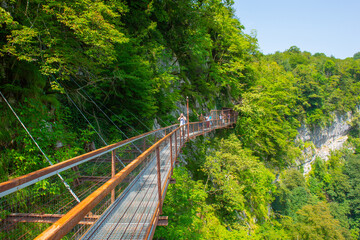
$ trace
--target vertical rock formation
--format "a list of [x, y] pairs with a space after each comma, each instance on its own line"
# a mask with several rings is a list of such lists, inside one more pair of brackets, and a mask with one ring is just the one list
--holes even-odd
[[[318, 156], [326, 161], [333, 150], [340, 150], [348, 138], [347, 134], [351, 128], [350, 123], [353, 117], [353, 113], [349, 112], [347, 114], [341, 115], [336, 114], [334, 120], [331, 125], [324, 128], [316, 127], [311, 130], [305, 125], [298, 129], [299, 133], [297, 137], [297, 141], [301, 140], [302, 142], [306, 143], [310, 142], [314, 144], [311, 144], [303, 149], [303, 154], [305, 158], [304, 169], [304, 174], [310, 173], [311, 168], [311, 164]], [[357, 109], [358, 112], [360, 110], [360, 106]]]

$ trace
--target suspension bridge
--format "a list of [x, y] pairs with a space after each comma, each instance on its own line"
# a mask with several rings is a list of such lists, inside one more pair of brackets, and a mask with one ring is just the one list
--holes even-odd
[[168, 185], [177, 182], [172, 177], [173, 170], [184, 144], [192, 139], [218, 129], [231, 127], [236, 121], [237, 113], [231, 110], [214, 110], [209, 113], [213, 120], [198, 122], [191, 122], [181, 126], [173, 125], [144, 133], [67, 160], [13, 179], [0, 183], [0, 238], [7, 239], [74, 239], [152, 239], [156, 226], [167, 226], [167, 217], [162, 215], [162, 208], [167, 191]]

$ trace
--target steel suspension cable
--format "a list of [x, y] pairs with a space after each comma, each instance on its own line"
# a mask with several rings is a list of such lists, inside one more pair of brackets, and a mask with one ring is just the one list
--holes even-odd
[[[138, 134], [140, 135], [140, 133], [134, 128], [125, 121], [123, 120], [119, 117], [110, 109], [100, 102], [100, 104], [118, 119], [122, 122], [124, 123]], [[165, 127], [168, 126], [160, 117], [156, 117], [158, 118], [166, 125], [164, 125]], [[136, 118], [137, 117], [133, 115], [130, 111], [125, 108], [124, 109], [126, 110]], [[149, 142], [153, 144], [154, 142], [150, 140], [148, 140]], [[148, 127], [146, 128], [150, 131], [151, 131]], [[140, 120], [137, 121], [141, 122]], [[145, 127], [147, 126], [145, 125], [144, 125]]]
[[135, 128], [130, 125], [125, 121], [123, 120], [119, 117], [110, 109], [100, 102], [100, 103], [102, 106], [103, 107], [116, 117], [118, 119], [129, 127], [139, 135], [140, 135], [140, 131], [139, 133]]
[[170, 124], [166, 124], [158, 115], [157, 119], [159, 119], [164, 125], [165, 126], [169, 125]]
[[[90, 100], [104, 115], [117, 129], [118, 131], [124, 135], [126, 139], [130, 138], [121, 130], [107, 114], [99, 107], [96, 103], [87, 93], [84, 89], [82, 89], [85, 94]], [[140, 153], [144, 152], [142, 151], [133, 143], [132, 144]], [[80, 89], [82, 87], [74, 80], [73, 80]]]
[[[83, 91], [89, 98], [103, 113], [114, 125], [120, 132], [124, 134], [126, 138], [128, 138], [119, 128], [103, 111], [95, 102], [87, 93], [84, 89], [84, 87], [82, 87], [75, 81], [73, 77], [71, 79], [79, 88], [83, 90]], [[103, 104], [100, 102], [101, 105], [109, 111], [118, 119], [122, 122], [124, 123], [132, 129], [139, 134], [139, 132], [137, 131], [130, 125], [125, 121], [121, 119], [112, 111]], [[133, 113], [123, 106], [123, 108], [142, 124], [148, 131], [150, 131], [152, 130], [137, 117]], [[166, 127], [166, 123], [159, 117], [158, 117], [165, 125]], [[103, 90], [95, 85], [94, 86], [94, 87], [98, 88], [102, 91]], [[138, 147], [134, 145], [140, 152], [142, 152]], [[79, 79], [79, 78], [75, 76], [75, 78]], [[152, 144], [153, 142], [149, 140]]]
[[[118, 119], [122, 122], [124, 123], [133, 130], [140, 135], [140, 133], [125, 121], [123, 120], [119, 117], [111, 110], [104, 105], [104, 104], [100, 102], [100, 104], [110, 112]], [[74, 77], [77, 79], [79, 79], [79, 78], [75, 76], [71, 78], [71, 79], [75, 84], [79, 86], [79, 88], [83, 89], [85, 87], [80, 87], [78, 83], [74, 80]], [[124, 109], [126, 108], [122, 106]]]
[[151, 131], [151, 129], [147, 126], [140, 120], [131, 112], [127, 109], [125, 107], [124, 109], [128, 112], [134, 117], [144, 126], [145, 126], [145, 128], [149, 131]]
[[[127, 111], [134, 117], [144, 126], [145, 126], [145, 128], [149, 131], [151, 131], [151, 129], [147, 126], [139, 119], [131, 112], [123, 106], [123, 108]], [[95, 87], [99, 88], [103, 93], [104, 91], [102, 89], [94, 85], [94, 87]], [[72, 80], [73, 81], [81, 88], [74, 80], [75, 79], [71, 78]], [[76, 76], [73, 76], [78, 79], [80, 79]]]
[[[7, 104], [15, 116], [21, 124], [30, 137], [42, 154], [50, 165], [54, 165], [53, 164], [33, 137], [29, 131], [21, 120], [19, 116], [17, 115], [15, 111], [2, 93], [0, 90], [0, 94], [1, 96]], [[80, 202], [80, 200], [77, 196], [73, 191], [69, 185], [59, 173], [57, 173], [58, 176], [61, 180], [64, 185], [68, 190], [72, 196], [76, 199], [77, 202]]]
[[[118, 119], [124, 123], [138, 134], [140, 135], [140, 133], [134, 128], [125, 121], [123, 120], [114, 113], [111, 109], [107, 108], [104, 104], [100, 103], [104, 108], [105, 108], [111, 113]], [[136, 118], [137, 117], [133, 115], [130, 111], [125, 108], [124, 109], [126, 110]], [[150, 140], [148, 140], [149, 142], [153, 144], [154, 142]], [[143, 126], [147, 127], [148, 130], [151, 131], [151, 129], [149, 129], [146, 125]], [[138, 121], [141, 123], [141, 122], [139, 119]]]
[[[97, 134], [105, 145], [109, 145], [108, 144], [101, 135], [95, 128], [88, 119], [83, 113], [81, 110], [69, 95], [65, 89], [64, 90], [64, 91], [66, 95], [72, 103], [84, 118], [92, 128]], [[120, 159], [116, 154], [116, 157], [122, 165], [124, 168], [125, 166], [124, 164]], [[61, 87], [62, 87], [60, 83], [59, 82], [55, 80], [59, 85]]]

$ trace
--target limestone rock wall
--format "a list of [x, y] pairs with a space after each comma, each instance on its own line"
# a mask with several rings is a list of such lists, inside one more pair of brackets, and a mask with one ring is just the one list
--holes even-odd
[[[305, 158], [304, 169], [304, 173], [305, 175], [309, 173], [311, 169], [311, 164], [317, 156], [327, 161], [332, 151], [341, 149], [343, 145], [349, 137], [347, 135], [351, 127], [349, 123], [351, 122], [353, 115], [351, 112], [349, 112], [343, 115], [336, 115], [332, 124], [324, 128], [316, 127], [315, 129], [311, 130], [305, 125], [298, 129], [299, 134], [296, 139], [305, 142], [312, 142], [313, 146], [308, 147], [304, 149], [303, 154]], [[357, 111], [360, 111], [360, 106], [358, 106]]]

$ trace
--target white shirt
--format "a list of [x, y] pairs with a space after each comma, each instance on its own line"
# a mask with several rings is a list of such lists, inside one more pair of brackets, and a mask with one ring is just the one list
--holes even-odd
[[184, 125], [185, 123], [185, 119], [186, 118], [182, 117], [180, 119], [180, 126]]

